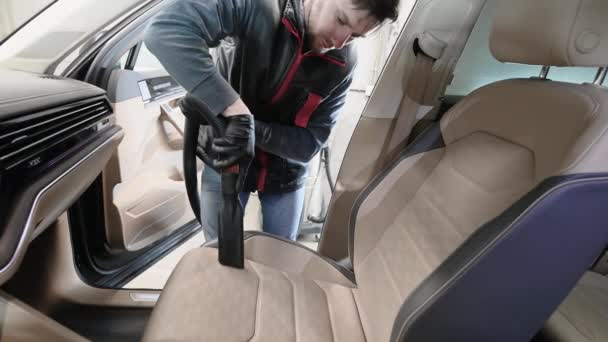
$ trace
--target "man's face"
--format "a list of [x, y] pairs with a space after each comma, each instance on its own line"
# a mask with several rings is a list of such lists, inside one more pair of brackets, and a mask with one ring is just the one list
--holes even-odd
[[378, 26], [379, 21], [366, 10], [357, 9], [351, 0], [305, 0], [304, 4], [307, 24], [307, 32], [310, 42], [310, 46], [313, 51], [320, 53], [333, 49], [338, 49], [349, 43], [355, 38], [362, 37], [373, 29]]

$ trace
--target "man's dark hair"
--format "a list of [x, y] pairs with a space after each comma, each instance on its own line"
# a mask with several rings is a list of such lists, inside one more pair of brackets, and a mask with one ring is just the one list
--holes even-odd
[[394, 21], [398, 18], [398, 14], [399, 0], [352, 0], [356, 7], [360, 9], [365, 9], [369, 11], [371, 15], [372, 15], [381, 22], [387, 19]]

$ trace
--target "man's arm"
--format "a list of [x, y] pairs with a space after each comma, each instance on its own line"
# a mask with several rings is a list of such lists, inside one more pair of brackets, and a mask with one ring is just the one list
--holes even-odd
[[352, 80], [351, 75], [345, 79], [315, 111], [311, 117], [307, 127], [288, 126], [277, 123], [269, 123], [256, 121], [256, 146], [269, 153], [282, 157], [302, 162], [308, 162], [314, 157], [328, 140], [331, 130], [335, 123], [342, 107], [351, 84]]
[[225, 113], [225, 115], [250, 113], [248, 109], [231, 86], [220, 74], [213, 61], [208, 48], [217, 46], [223, 38], [230, 36], [240, 36], [246, 29], [248, 22], [251, 18], [255, 0], [177, 0], [159, 13], [152, 21], [145, 34], [144, 40], [147, 47], [159, 60], [173, 78], [189, 92], [204, 102], [210, 111], [215, 114]]

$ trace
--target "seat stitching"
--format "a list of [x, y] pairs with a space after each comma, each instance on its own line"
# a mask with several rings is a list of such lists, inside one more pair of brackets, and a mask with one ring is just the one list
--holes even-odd
[[[429, 180], [430, 176], [434, 173], [438, 166], [441, 161], [446, 156], [442, 156], [432, 169], [427, 174], [424, 180], [422, 180], [418, 186], [418, 188], [414, 191], [412, 195], [403, 205], [402, 211], [406, 208], [411, 205], [411, 201], [418, 196], [421, 190]], [[377, 242], [381, 241], [387, 233], [387, 231], [393, 226], [391, 225], [397, 223], [398, 214], [393, 220], [392, 224], [389, 224], [388, 227], [385, 227], [383, 232], [377, 240]], [[375, 247], [370, 249], [366, 255], [363, 258], [359, 265], [362, 265], [377, 247]], [[386, 174], [393, 172], [394, 168]], [[396, 168], [403, 160], [394, 167]], [[354, 257], [353, 260], [354, 263]]]
[[479, 190], [486, 194], [492, 194], [483, 185], [478, 183], [473, 179], [470, 176], [466, 175], [453, 165], [455, 164], [452, 159], [448, 159], [451, 155], [451, 148], [446, 147], [446, 156], [441, 160], [445, 160], [446, 164], [448, 164], [445, 168], [447, 172], [451, 172], [453, 175], [457, 176], [470, 185], [478, 190]]
[[293, 309], [293, 315], [295, 338], [295, 342], [299, 341], [298, 340], [298, 336], [299, 332], [298, 333], [297, 318], [296, 297], [295, 290], [295, 286], [293, 282], [289, 277], [287, 273], [288, 272], [281, 272], [282, 275], [286, 278], [292, 289]]
[[595, 339], [593, 337], [588, 335], [579, 328], [564, 311], [560, 310], [558, 310], [558, 312], [571, 326], [583, 336], [590, 340], [591, 340]]
[[426, 267], [427, 272], [430, 272], [433, 268], [429, 263], [420, 249], [420, 247], [412, 237], [413, 233], [412, 233], [407, 225], [401, 223], [397, 223], [402, 229], [398, 229], [400, 233], [404, 235], [406, 240], [410, 241], [410, 246], [412, 246], [412, 249], [417, 257], [421, 264]]
[[329, 320], [332, 339], [332, 341], [336, 341], [335, 330], [334, 332], [333, 323], [331, 309], [329, 301], [328, 296], [324, 288], [319, 284], [317, 280], [313, 280], [313, 282], [323, 292], [327, 306]]
[[447, 224], [456, 235], [462, 239], [464, 239], [469, 235], [464, 233], [459, 230], [457, 224], [456, 225], [457, 220], [453, 217], [440, 205], [434, 200], [430, 194], [421, 193], [422, 198], [426, 199], [427, 202], [432, 209], [440, 215], [444, 217], [448, 224]]
[[361, 315], [358, 302], [354, 292], [357, 289], [353, 288], [350, 288], [349, 290], [351, 294], [356, 310], [359, 321], [362, 334], [363, 337], [365, 342], [367, 341], [367, 337], [365, 333], [365, 330], [361, 316]]
[[[404, 163], [422, 153], [431, 153], [439, 150], [443, 150], [445, 146], [439, 147], [432, 147], [427, 151], [417, 152], [415, 147], [418, 142], [429, 133], [433, 133], [434, 128], [439, 129], [440, 141], [444, 143], [444, 138], [442, 133], [443, 127], [440, 121], [439, 125], [432, 125], [426, 128], [420, 135], [416, 137], [412, 144], [399, 154], [395, 160], [381, 170], [356, 197], [348, 222], [349, 243], [348, 250], [353, 266], [356, 264], [362, 264], [372, 251], [368, 250], [366, 254], [360, 256], [364, 259], [359, 263], [354, 262], [356, 254], [354, 249], [357, 239], [356, 229], [359, 219], [359, 209], [364, 206], [369, 197], [382, 183], [384, 179], [388, 177], [394, 172]], [[406, 203], [410, 201], [424, 184], [427, 180], [429, 175], [434, 171], [443, 156], [441, 157], [427, 174], [425, 178], [420, 182], [411, 197]], [[416, 166], [417, 160], [413, 160], [415, 161], [404, 171], [408, 171]]]
[[260, 312], [261, 302], [261, 295], [260, 295], [262, 284], [262, 278], [255, 268], [254, 263], [250, 263], [251, 269], [258, 279], [258, 284], [256, 298], [256, 309], [254, 319], [254, 331], [252, 337], [248, 340], [251, 342], [256, 336], [259, 329], [258, 328], [259, 321], [258, 316]]
[[386, 261], [386, 259], [383, 254], [381, 248], [378, 252], [378, 257], [389, 279], [391, 284], [396, 292], [396, 293], [400, 300], [403, 300], [400, 293], [399, 288], [390, 270]]
[[[330, 266], [330, 268], [334, 270], [339, 272], [341, 277], [352, 283], [354, 285], [356, 285], [353, 272], [344, 268], [333, 260], [327, 257], [322, 255], [316, 251], [309, 248], [297, 242], [291, 241], [278, 236], [274, 236], [264, 232], [254, 231], [247, 231], [249, 236], [245, 237], [245, 240], [250, 239], [257, 238], [267, 238], [276, 240], [287, 243], [294, 246], [299, 248], [305, 250], [310, 261], [316, 257], [316, 258], [320, 259]], [[255, 261], [258, 263], [269, 267], [274, 268], [273, 265], [267, 264], [260, 262]]]

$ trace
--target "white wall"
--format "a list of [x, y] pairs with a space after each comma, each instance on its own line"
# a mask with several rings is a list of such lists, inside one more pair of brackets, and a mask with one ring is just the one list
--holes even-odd
[[[337, 123], [332, 131], [329, 142], [330, 150], [330, 168], [333, 183], [336, 179], [349, 142], [368, 100], [371, 90], [377, 81], [399, 35], [413, 8], [415, 1], [407, 0], [400, 0], [400, 15], [396, 22], [385, 25], [369, 37], [357, 41], [358, 63], [354, 73], [353, 83]], [[331, 193], [324, 173], [317, 175], [316, 171], [319, 160], [316, 156], [310, 168], [310, 187], [306, 200], [306, 212], [315, 215], [326, 212], [331, 197]]]
[[11, 32], [30, 18], [46, 5], [52, 1], [50, 0], [30, 0], [26, 1], [10, 0], [0, 0], [0, 39]]
[[401, 0], [398, 20], [392, 23], [387, 23], [376, 32], [371, 34], [370, 37], [356, 41], [358, 56], [358, 65], [354, 75], [353, 83], [351, 89], [357, 91], [368, 91], [376, 83], [392, 49], [416, 1], [411, 1]]

